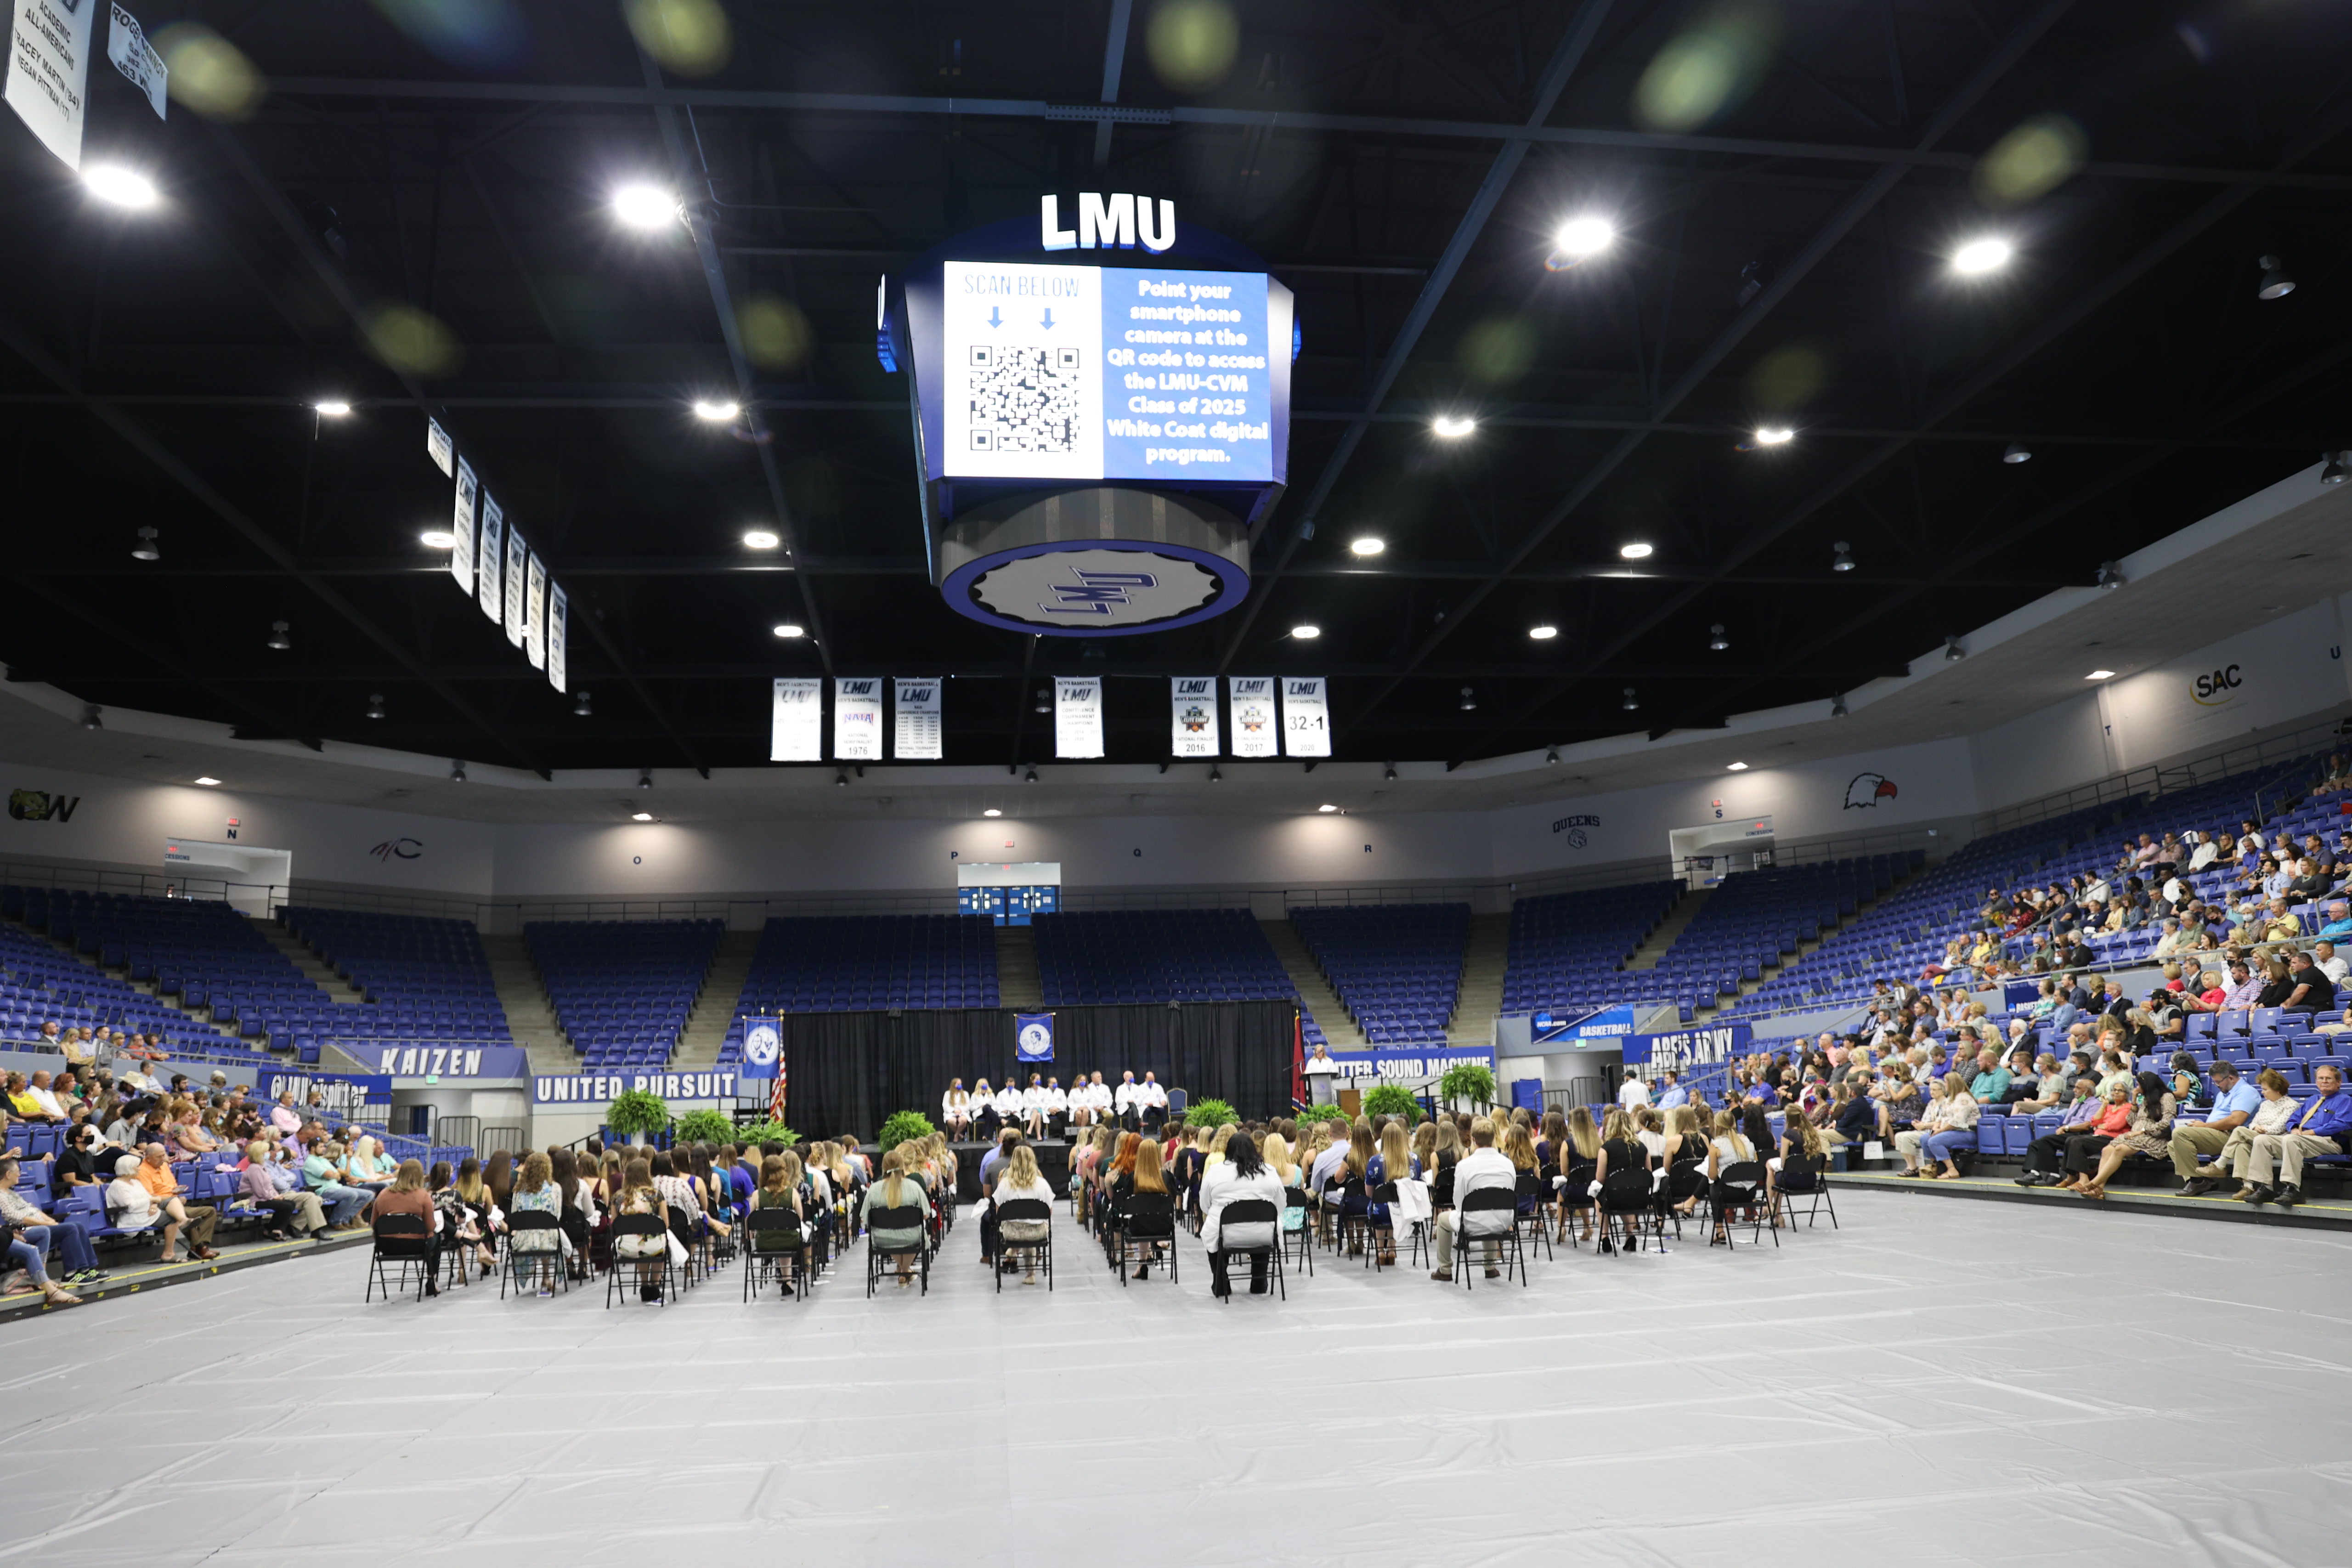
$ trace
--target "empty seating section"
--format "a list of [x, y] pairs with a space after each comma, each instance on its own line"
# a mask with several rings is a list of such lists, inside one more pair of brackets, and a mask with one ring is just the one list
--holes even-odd
[[527, 923], [524, 933], [559, 1023], [589, 1070], [667, 1064], [687, 1022], [724, 931], [721, 921], [553, 921]]
[[[30, 1041], [38, 1036], [45, 1023], [55, 1020], [62, 1029], [89, 1028], [165, 1037], [166, 1049], [175, 1057], [205, 1053], [231, 1059], [245, 1059], [250, 1053], [169, 1005], [16, 926], [0, 926], [0, 1039]], [[35, 930], [47, 931], [49, 890], [12, 886], [0, 892], [0, 906], [9, 920], [27, 922], [27, 910], [37, 910], [41, 919]]]
[[281, 911], [285, 924], [330, 966], [359, 988], [368, 1005], [339, 1008], [327, 1022], [347, 1026], [368, 1037], [467, 1042], [507, 1042], [511, 1037], [477, 927], [471, 921], [288, 906]]
[[1892, 888], [1898, 872], [1908, 872], [1914, 861], [1908, 856], [1879, 856], [1729, 873], [1715, 889], [1656, 964], [1660, 994], [1674, 1000], [1684, 1021], [1739, 994], [1742, 983], [1762, 983], [1766, 968], [1793, 961], [1801, 942], [1815, 941]]
[[1296, 988], [1256, 921], [1246, 910], [1189, 910], [1059, 913], [1036, 916], [1033, 924], [1044, 1002], [1047, 1006], [1199, 1000], [1297, 999]]
[[1658, 925], [1681, 894], [1678, 881], [1658, 881], [1519, 899], [1512, 910], [1502, 1006], [1505, 1013], [1605, 1005], [1659, 997], [1659, 981], [1647, 971], [1622, 973], [1620, 968]]
[[[997, 1006], [1000, 1002], [993, 921], [986, 916], [908, 915], [902, 916], [773, 918], [765, 922], [742, 993], [738, 1014], [857, 1011], [889, 1008], [943, 1009]], [[723, 1066], [740, 1061], [741, 1023], [731, 1023], [719, 1059]]]
[[1372, 1047], [1443, 1041], [1456, 1004], [1471, 918], [1467, 903], [1297, 907], [1288, 916], [1339, 998]]

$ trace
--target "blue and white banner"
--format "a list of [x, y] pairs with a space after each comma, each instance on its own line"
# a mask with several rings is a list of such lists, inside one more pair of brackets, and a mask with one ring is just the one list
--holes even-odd
[[855, 763], [877, 763], [884, 761], [882, 677], [843, 677], [835, 680], [834, 721], [834, 755], [837, 761]]
[[583, 1108], [605, 1106], [625, 1089], [651, 1092], [674, 1108], [682, 1103], [730, 1104], [737, 1099], [738, 1075], [733, 1071], [715, 1070], [699, 1072], [639, 1072], [535, 1077], [531, 1079], [533, 1106], [578, 1106]]
[[264, 1068], [257, 1076], [257, 1091], [258, 1101], [264, 1108], [274, 1104], [279, 1094], [293, 1093], [298, 1110], [309, 1110], [310, 1093], [318, 1091], [328, 1117], [347, 1120], [356, 1118], [363, 1106], [388, 1104], [393, 1089], [392, 1079], [386, 1076], [335, 1075], [309, 1070]]
[[777, 1076], [781, 1055], [781, 1034], [775, 1019], [761, 1015], [743, 1019], [742, 1048], [740, 1076], [747, 1079], [771, 1080]]
[[778, 677], [773, 680], [771, 760], [774, 762], [814, 762], [822, 760], [823, 684], [819, 677]]
[[485, 490], [481, 499], [481, 519], [477, 560], [478, 602], [483, 613], [495, 623], [503, 620], [502, 576], [505, 531], [502, 508]]
[[1461, 1047], [1441, 1043], [1428, 1046], [1400, 1046], [1362, 1052], [1328, 1052], [1331, 1060], [1339, 1065], [1336, 1079], [1420, 1079], [1440, 1076], [1452, 1067], [1467, 1064], [1495, 1069], [1496, 1057], [1491, 1047]]
[[1727, 1024], [1653, 1035], [1632, 1035], [1622, 1041], [1622, 1061], [1628, 1065], [1650, 1063], [1658, 1072], [1725, 1061], [1748, 1052], [1754, 1031], [1749, 1023], [1737, 1021]]
[[1017, 1059], [1023, 1062], [1051, 1062], [1054, 1058], [1054, 1022], [1052, 1014], [1017, 1015], [1015, 1018]]
[[476, 575], [476, 543], [478, 489], [476, 475], [468, 463], [460, 458], [457, 463], [455, 509], [452, 522], [453, 544], [449, 568], [463, 592], [470, 594], [474, 591]]
[[1220, 752], [1217, 687], [1215, 676], [1171, 678], [1172, 721], [1171, 755], [1179, 759], [1214, 759]]
[[459, 1078], [479, 1079], [519, 1079], [530, 1076], [527, 1051], [517, 1046], [453, 1046], [330, 1038], [336, 1047], [379, 1075], [400, 1078]]
[[1530, 1021], [1531, 1045], [1539, 1048], [1548, 1046], [1570, 1048], [1613, 1048], [1634, 1030], [1634, 1008], [1630, 1003], [1577, 1013], [1556, 1015], [1548, 1011], [1536, 1013]]

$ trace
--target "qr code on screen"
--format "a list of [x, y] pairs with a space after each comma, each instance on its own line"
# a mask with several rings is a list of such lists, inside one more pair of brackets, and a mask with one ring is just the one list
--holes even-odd
[[1077, 448], [1080, 412], [1080, 352], [1074, 348], [1009, 347], [976, 343], [970, 348], [969, 418], [972, 450], [1068, 454]]

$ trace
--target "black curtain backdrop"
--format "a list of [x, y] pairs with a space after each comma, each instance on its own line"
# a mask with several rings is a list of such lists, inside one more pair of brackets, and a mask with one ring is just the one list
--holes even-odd
[[1025, 1068], [1015, 1059], [1014, 1012], [991, 1009], [784, 1015], [778, 1019], [788, 1080], [787, 1122], [807, 1138], [831, 1138], [851, 1131], [870, 1142], [889, 1113], [916, 1109], [937, 1121], [940, 1100], [950, 1079], [961, 1077], [968, 1089], [982, 1076], [1000, 1086], [1008, 1075], [1035, 1070], [1059, 1077], [1066, 1089], [1080, 1074], [1099, 1070], [1114, 1085], [1123, 1072], [1153, 1072], [1163, 1086], [1187, 1089], [1192, 1099], [1225, 1099], [1246, 1119], [1268, 1119], [1289, 1105], [1295, 1044], [1296, 1005], [1285, 1000], [1055, 1008], [1055, 1061]]

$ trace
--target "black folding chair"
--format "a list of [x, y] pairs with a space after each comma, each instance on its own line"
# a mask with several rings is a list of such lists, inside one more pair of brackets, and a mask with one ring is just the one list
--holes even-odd
[[1596, 1209], [1596, 1202], [1590, 1190], [1598, 1165], [1594, 1161], [1570, 1165], [1565, 1175], [1559, 1200], [1562, 1232], [1572, 1247], [1581, 1247], [1574, 1222], [1578, 1217], [1590, 1215]]
[[[922, 1294], [927, 1296], [929, 1257], [924, 1227], [924, 1209], [908, 1205], [871, 1210], [866, 1216], [868, 1252], [866, 1282], [869, 1300], [876, 1292], [887, 1260], [906, 1257], [914, 1258]], [[910, 1242], [883, 1243], [877, 1234], [886, 1231], [913, 1231], [915, 1238]]]
[[1515, 1268], [1524, 1289], [1527, 1282], [1517, 1222], [1517, 1196], [1515, 1187], [1487, 1186], [1475, 1188], [1461, 1197], [1455, 1209], [1454, 1268], [1467, 1289], [1472, 1288], [1471, 1246], [1478, 1245], [1481, 1254], [1480, 1269], [1494, 1265], [1485, 1260], [1499, 1255], [1506, 1279]]
[[708, 1262], [705, 1248], [709, 1237], [708, 1231], [697, 1232], [692, 1215], [682, 1206], [671, 1203], [667, 1210], [669, 1231], [686, 1251], [688, 1262], [676, 1268], [682, 1288], [689, 1288], [701, 1282], [707, 1271]]
[[639, 1256], [624, 1252], [622, 1243], [625, 1237], [665, 1238], [669, 1232], [662, 1215], [648, 1214], [623, 1214], [616, 1217], [612, 1232], [614, 1252], [614, 1267], [607, 1276], [607, 1310], [613, 1306], [625, 1273], [640, 1287], [659, 1278], [657, 1304], [666, 1304], [676, 1295], [675, 1272], [665, 1240], [659, 1250]]
[[1670, 1167], [1665, 1182], [1656, 1194], [1661, 1226], [1671, 1222], [1677, 1240], [1681, 1239], [1682, 1203], [1693, 1199], [1704, 1201], [1710, 1187], [1702, 1161], [1685, 1161]]
[[[996, 1292], [1001, 1294], [1006, 1269], [1001, 1265], [1014, 1253], [1028, 1253], [1031, 1269], [1043, 1267], [1050, 1294], [1053, 1289], [1052, 1210], [1048, 1201], [1034, 1199], [1010, 1199], [996, 1204], [998, 1250], [1000, 1266], [995, 1270]], [[1024, 1222], [1041, 1223], [1046, 1227], [1043, 1239], [1020, 1242], [1005, 1236], [1005, 1226]]]
[[[568, 1294], [569, 1274], [562, 1256], [560, 1217], [552, 1213], [518, 1210], [508, 1216], [509, 1235], [500, 1273], [500, 1300], [505, 1300], [510, 1281], [518, 1297], [525, 1295], [524, 1273], [542, 1268], [563, 1280], [562, 1288]], [[547, 1236], [551, 1243], [543, 1251], [520, 1245], [526, 1237], [534, 1237]]]
[[[1228, 1287], [1224, 1298], [1229, 1302], [1232, 1296], [1231, 1281], [1234, 1259], [1263, 1257], [1268, 1259], [1268, 1269], [1282, 1298], [1286, 1300], [1286, 1269], [1283, 1266], [1283, 1245], [1279, 1226], [1280, 1212], [1272, 1201], [1262, 1199], [1247, 1199], [1227, 1202], [1220, 1215], [1220, 1250], [1225, 1255]], [[1226, 1239], [1234, 1227], [1265, 1226], [1265, 1238], [1254, 1244], [1232, 1245]]]
[[1130, 1193], [1115, 1219], [1111, 1240], [1111, 1261], [1124, 1286], [1129, 1282], [1128, 1265], [1130, 1259], [1149, 1265], [1155, 1247], [1164, 1247], [1171, 1283], [1178, 1280], [1178, 1256], [1175, 1242], [1176, 1215], [1173, 1199], [1169, 1194]]
[[388, 1301], [395, 1289], [392, 1279], [386, 1277], [387, 1264], [397, 1269], [398, 1289], [404, 1292], [410, 1289], [412, 1273], [416, 1300], [423, 1301], [426, 1286], [433, 1283], [438, 1259], [434, 1249], [430, 1219], [416, 1215], [389, 1214], [378, 1217], [373, 1224], [373, 1244], [369, 1278], [362, 1304], [372, 1301], [373, 1289], [383, 1288]]
[[1392, 1253], [1396, 1248], [1392, 1205], [1398, 1201], [1396, 1184], [1391, 1181], [1365, 1188], [1369, 1205], [1361, 1222], [1366, 1267], [1377, 1270], [1388, 1266], [1382, 1259], [1382, 1241], [1386, 1243], [1386, 1250]]
[[1840, 1228], [1829, 1186], [1824, 1178], [1824, 1159], [1786, 1158], [1774, 1184], [1776, 1207], [1788, 1218], [1790, 1228], [1793, 1231], [1794, 1205], [1788, 1200], [1796, 1195], [1809, 1196], [1808, 1228], [1815, 1226], [1820, 1211], [1826, 1207], [1834, 1229]]
[[1523, 1231], [1532, 1228], [1532, 1237], [1543, 1241], [1548, 1261], [1557, 1259], [1552, 1246], [1549, 1217], [1544, 1211], [1544, 1199], [1547, 1195], [1545, 1179], [1539, 1171], [1521, 1172], [1515, 1180], [1515, 1196], [1519, 1206], [1516, 1226]]
[[[1763, 1192], [1765, 1173], [1762, 1163], [1750, 1160], [1721, 1166], [1711, 1186], [1709, 1197], [1710, 1225], [1709, 1246], [1720, 1243], [1729, 1249], [1735, 1247], [1731, 1227], [1738, 1223], [1751, 1224], [1751, 1244], [1760, 1239], [1767, 1200]], [[1756, 1217], [1745, 1223], [1737, 1218], [1737, 1210], [1748, 1209]], [[1776, 1247], [1780, 1245], [1778, 1231], [1772, 1232]]]
[[1286, 1187], [1284, 1224], [1287, 1226], [1289, 1211], [1297, 1211], [1302, 1215], [1297, 1229], [1284, 1228], [1281, 1233], [1284, 1264], [1289, 1266], [1294, 1247], [1299, 1265], [1311, 1277], [1314, 1272], [1312, 1258], [1315, 1247], [1312, 1209], [1308, 1195], [1302, 1185]]
[[[1654, 1215], [1653, 1178], [1645, 1168], [1610, 1172], [1601, 1181], [1601, 1191], [1597, 1199], [1601, 1252], [1618, 1251], [1622, 1257], [1641, 1249], [1642, 1237], [1649, 1227], [1644, 1222]], [[1660, 1228], [1660, 1247], [1664, 1247]]]
[[809, 1245], [799, 1216], [788, 1208], [769, 1207], [751, 1210], [745, 1222], [743, 1301], [747, 1302], [758, 1293], [761, 1280], [772, 1276], [780, 1286], [780, 1300], [807, 1299]]

